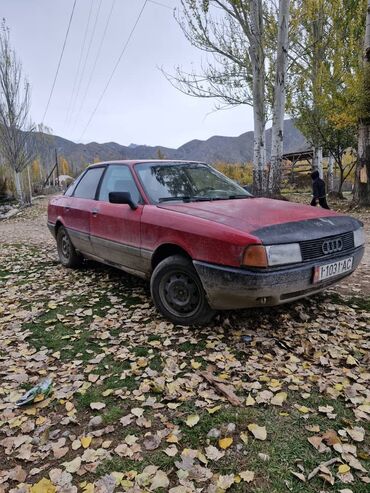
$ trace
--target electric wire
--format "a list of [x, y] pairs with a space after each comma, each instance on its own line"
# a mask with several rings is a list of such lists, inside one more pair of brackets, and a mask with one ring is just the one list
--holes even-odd
[[93, 8], [94, 2], [95, 1], [91, 0], [87, 23], [85, 30], [78, 63], [77, 70], [74, 78], [73, 87], [70, 99], [67, 110], [65, 124], [67, 124], [71, 115], [70, 114], [72, 106], [72, 102], [74, 101], [75, 93], [77, 86], [77, 82], [80, 72], [84, 50], [86, 45], [87, 36], [90, 24], [91, 16]]
[[65, 36], [64, 41], [58, 63], [57, 68], [51, 89], [45, 110], [43, 115], [42, 122], [43, 124], [48, 110], [54, 90], [59, 71], [64, 53], [72, 21], [74, 14], [75, 9], [77, 0], [74, 0], [73, 6], [71, 12], [67, 29]]
[[145, 8], [149, 0], [145, 0], [141, 9], [125, 43], [109, 77], [107, 82], [98, 100], [89, 118], [79, 139], [81, 140], [96, 113], [97, 110], [111, 82], [115, 73], [124, 54], [127, 48], [134, 33], [142, 15]]
[[148, 0], [150, 3], [166, 8], [170, 10], [174, 10], [174, 7], [172, 7], [168, 5], [162, 3], [155, 0]]
[[[78, 97], [80, 90], [81, 86], [84, 76], [87, 63], [91, 49], [92, 44], [94, 37], [97, 24], [101, 7], [102, 1], [103, 0], [99, 0], [99, 2], [97, 10], [95, 17], [94, 23], [90, 37], [87, 51], [82, 69], [82, 71], [80, 75], [78, 86], [74, 103], [72, 109], [72, 115], [78, 99]], [[75, 119], [73, 126], [74, 127], [76, 123]]]
[[89, 76], [88, 82], [83, 96], [81, 102], [77, 115], [76, 120], [77, 120], [83, 108], [87, 95], [88, 94], [93, 77], [101, 52], [102, 48], [107, 32], [111, 17], [115, 6], [116, 0], [112, 0], [111, 8], [108, 15], [103, 33], [98, 50], [96, 54], [93, 66]]

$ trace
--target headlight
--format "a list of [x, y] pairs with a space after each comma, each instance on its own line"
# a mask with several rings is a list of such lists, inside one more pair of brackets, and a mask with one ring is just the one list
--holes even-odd
[[285, 244], [266, 246], [266, 250], [268, 261], [269, 266], [273, 266], [293, 263], [302, 262], [302, 258], [301, 254], [300, 245], [297, 243], [292, 243], [290, 244]]
[[299, 243], [292, 243], [290, 244], [284, 244], [267, 246], [259, 245], [251, 245], [246, 250], [243, 257], [243, 265], [254, 267], [262, 267], [275, 266], [300, 262], [302, 262], [302, 258]]
[[365, 244], [365, 232], [363, 227], [361, 227], [353, 232], [354, 243], [354, 247], [356, 248]]

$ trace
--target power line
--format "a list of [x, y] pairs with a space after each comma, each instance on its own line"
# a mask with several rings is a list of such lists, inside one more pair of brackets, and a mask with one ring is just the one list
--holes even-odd
[[92, 120], [106, 92], [115, 73], [124, 54], [127, 48], [137, 26], [145, 8], [149, 0], [145, 0], [136, 20], [132, 29], [131, 30], [129, 35], [118, 58], [109, 78], [102, 92], [92, 113], [91, 114], [89, 119], [79, 139], [81, 140]]
[[[103, 0], [99, 0], [98, 8], [96, 14], [94, 23], [93, 27], [89, 41], [89, 43], [86, 55], [80, 76], [78, 86], [74, 103], [72, 109], [72, 114], [77, 101], [81, 86], [81, 85], [85, 71], [87, 62], [90, 52], [96, 28], [101, 7], [102, 1]], [[76, 121], [75, 121], [73, 126], [75, 125]]]
[[74, 2], [71, 13], [66, 33], [62, 49], [57, 68], [52, 86], [48, 100], [44, 113], [42, 120], [42, 124], [43, 123], [48, 110], [53, 93], [58, 75], [65, 48], [73, 17], [77, 0], [74, 0]]
[[162, 3], [155, 0], [148, 0], [150, 3], [155, 4], [161, 6], [170, 10], [172, 10], [175, 8]]
[[88, 83], [85, 90], [77, 115], [76, 120], [78, 120], [79, 115], [81, 112], [83, 108], [92, 80], [100, 55], [101, 51], [106, 35], [110, 21], [116, 1], [117, 0], [112, 0], [111, 8], [110, 9], [106, 22], [103, 34], [100, 43], [94, 62], [92, 69], [90, 73]]
[[67, 124], [68, 120], [69, 120], [70, 112], [72, 108], [72, 103], [74, 100], [75, 92], [76, 90], [78, 77], [80, 73], [81, 64], [82, 62], [82, 58], [86, 43], [88, 31], [90, 25], [90, 21], [93, 7], [94, 3], [93, 0], [91, 0], [88, 18], [84, 34], [83, 41], [81, 48], [77, 69], [74, 80], [73, 87], [70, 100], [68, 106], [65, 124]]

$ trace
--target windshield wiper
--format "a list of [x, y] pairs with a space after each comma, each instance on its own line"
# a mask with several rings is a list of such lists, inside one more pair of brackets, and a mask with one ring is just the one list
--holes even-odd
[[181, 200], [185, 202], [190, 201], [191, 201], [193, 197], [189, 196], [176, 196], [172, 197], [163, 197], [158, 199], [159, 204], [160, 203], [163, 202]]
[[236, 194], [232, 195], [223, 197], [197, 196], [183, 196], [165, 197], [159, 198], [158, 201], [159, 203], [171, 201], [177, 201], [175, 200], [186, 202], [195, 202], [210, 201], [223, 200], [236, 199], [253, 198], [253, 196], [248, 195]]
[[226, 198], [230, 199], [244, 199], [255, 198], [251, 195], [237, 194], [233, 195], [231, 195]]

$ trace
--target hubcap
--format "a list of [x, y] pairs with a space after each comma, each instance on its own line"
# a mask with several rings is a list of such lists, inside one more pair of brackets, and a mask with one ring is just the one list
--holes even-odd
[[63, 234], [62, 238], [61, 239], [61, 252], [63, 256], [65, 259], [69, 259], [70, 255], [70, 244], [69, 239], [66, 234]]
[[190, 316], [198, 310], [201, 301], [199, 287], [195, 279], [191, 276], [185, 273], [177, 272], [173, 272], [164, 276], [160, 283], [159, 292], [162, 302], [169, 311], [175, 315]]

